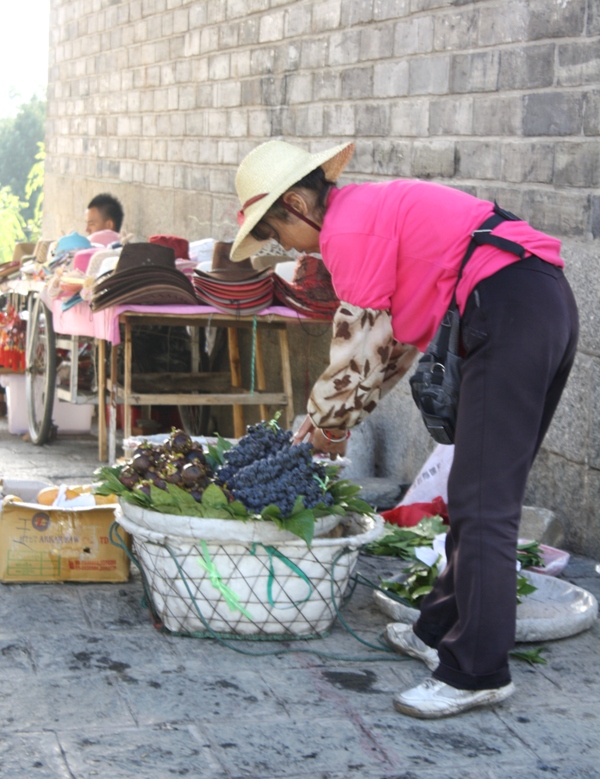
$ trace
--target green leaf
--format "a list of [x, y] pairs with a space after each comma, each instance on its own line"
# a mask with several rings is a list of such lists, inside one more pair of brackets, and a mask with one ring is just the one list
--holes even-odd
[[263, 508], [260, 516], [264, 519], [270, 520], [281, 519], [281, 512], [278, 506], [274, 504], [270, 504]]
[[119, 476], [121, 472], [122, 468], [118, 467], [112, 468], [107, 466], [103, 466], [94, 472], [94, 477], [99, 481], [94, 486], [94, 492], [104, 495], [111, 494], [121, 495], [127, 488], [119, 480]]
[[314, 536], [314, 526], [315, 528], [314, 516], [310, 510], [306, 509], [283, 520], [282, 526], [286, 530], [296, 535], [306, 542], [308, 548], [310, 546]]
[[298, 495], [295, 500], [293, 508], [290, 516], [293, 516], [302, 512], [306, 510], [304, 502], [304, 496]]
[[[217, 509], [227, 505], [228, 501], [226, 496], [221, 489], [214, 483], [208, 486], [204, 491], [202, 495], [202, 505], [207, 508], [213, 509]], [[217, 516], [213, 514], [210, 516]]]
[[150, 497], [138, 490], [134, 491], [126, 490], [119, 496], [126, 502], [145, 508], [152, 508]]
[[180, 515], [183, 513], [180, 506], [175, 498], [167, 491], [160, 489], [151, 483], [150, 488], [150, 496], [153, 508], [164, 513]]
[[233, 444], [225, 439], [217, 433], [217, 444], [208, 444], [206, 456], [209, 464], [213, 470], [216, 470], [225, 463], [224, 452], [225, 452], [232, 448]]
[[541, 656], [541, 652], [546, 651], [546, 647], [538, 647], [526, 650], [513, 650], [509, 652], [510, 656], [526, 661], [531, 665], [538, 664], [547, 665], [547, 660]]
[[251, 517], [247, 509], [241, 502], [236, 500], [228, 504], [227, 508], [233, 518], [243, 520], [247, 520]]

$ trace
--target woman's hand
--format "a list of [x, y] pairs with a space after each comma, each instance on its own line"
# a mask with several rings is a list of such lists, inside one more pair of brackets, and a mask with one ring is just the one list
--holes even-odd
[[303, 421], [293, 439], [293, 444], [296, 445], [302, 442], [308, 437], [308, 441], [312, 444], [316, 452], [328, 454], [331, 460], [335, 460], [338, 455], [344, 456], [346, 452], [348, 438], [346, 436], [346, 431], [333, 429], [328, 431], [332, 438], [343, 438], [338, 442], [330, 441], [321, 429], [316, 427], [308, 414]]

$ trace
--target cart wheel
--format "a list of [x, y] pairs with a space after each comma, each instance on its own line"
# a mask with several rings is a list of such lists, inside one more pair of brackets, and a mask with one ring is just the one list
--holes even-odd
[[51, 312], [39, 297], [34, 302], [28, 324], [28, 339], [26, 382], [26, 396], [29, 432], [32, 443], [38, 446], [46, 443], [52, 431], [52, 417], [56, 378], [56, 345]]

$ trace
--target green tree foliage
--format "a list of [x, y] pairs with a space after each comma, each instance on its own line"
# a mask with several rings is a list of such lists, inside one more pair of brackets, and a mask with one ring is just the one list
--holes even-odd
[[[39, 151], [39, 144], [44, 142], [46, 110], [46, 102], [35, 95], [29, 102], [21, 105], [15, 117], [0, 119], [0, 187], [10, 187], [14, 195], [21, 200], [26, 200], [26, 189], [28, 177], [33, 164]], [[27, 206], [24, 216], [26, 221], [33, 218], [35, 205]]]
[[27, 208], [32, 212], [32, 216], [27, 223], [27, 232], [29, 236], [29, 240], [36, 240], [40, 237], [41, 232], [43, 209], [43, 193], [45, 161], [45, 147], [44, 143], [39, 143], [38, 146], [39, 151], [35, 157], [35, 162], [30, 171], [27, 180], [25, 190], [25, 194], [27, 201]]
[[2, 187], [0, 190], [0, 263], [11, 261], [15, 244], [18, 242], [26, 240], [25, 231], [25, 222], [22, 215], [22, 207], [28, 204], [22, 202], [17, 196], [12, 193], [10, 187]]

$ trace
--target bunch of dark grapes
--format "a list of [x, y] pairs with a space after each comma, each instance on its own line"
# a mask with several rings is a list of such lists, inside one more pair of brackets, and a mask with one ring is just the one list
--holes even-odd
[[217, 482], [231, 485], [232, 478], [238, 470], [244, 467], [290, 447], [292, 436], [291, 431], [284, 431], [281, 427], [264, 422], [247, 427], [247, 434], [241, 438], [236, 446], [224, 453], [225, 464], [217, 471]]
[[248, 429], [248, 435], [241, 439], [238, 446], [226, 453], [227, 463], [217, 472], [217, 479], [231, 491], [235, 499], [239, 500], [248, 509], [259, 514], [267, 505], [274, 504], [278, 506], [283, 517], [289, 516], [293, 509], [297, 496], [302, 495], [305, 508], [312, 508], [318, 504], [332, 505], [333, 499], [330, 493], [324, 491], [319, 482], [325, 479], [325, 468], [312, 459], [312, 444], [291, 445], [292, 433], [277, 429], [273, 430], [263, 423]]
[[147, 442], [142, 443], [134, 452], [131, 462], [121, 470], [119, 479], [127, 488], [150, 495], [150, 485], [166, 491], [168, 482], [188, 491], [198, 503], [202, 498], [203, 491], [209, 483], [214, 473], [207, 462], [202, 446], [194, 441], [182, 430], [173, 430], [168, 440], [162, 445], [153, 445]]

